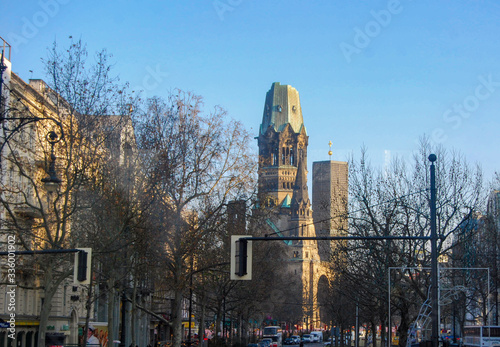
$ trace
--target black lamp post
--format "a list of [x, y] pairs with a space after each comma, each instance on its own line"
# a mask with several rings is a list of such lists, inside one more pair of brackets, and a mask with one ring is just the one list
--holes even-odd
[[0, 112], [3, 112], [3, 96], [2, 92], [3, 84], [3, 74], [7, 67], [4, 63], [4, 50], [3, 48], [0, 60]]
[[55, 131], [50, 131], [46, 137], [47, 141], [50, 143], [51, 147], [50, 164], [49, 162], [48, 176], [41, 180], [44, 184], [48, 192], [54, 192], [62, 181], [57, 176], [55, 169], [55, 163], [56, 157], [54, 153], [54, 145], [63, 139], [63, 133], [59, 136]]

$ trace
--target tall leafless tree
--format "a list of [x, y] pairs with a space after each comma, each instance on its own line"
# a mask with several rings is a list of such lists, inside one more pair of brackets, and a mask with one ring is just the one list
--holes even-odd
[[[130, 102], [125, 95], [126, 86], [118, 86], [117, 80], [111, 74], [111, 65], [106, 51], [98, 52], [94, 63], [89, 63], [86, 48], [80, 41], [72, 42], [68, 49], [60, 50], [56, 43], [50, 50], [46, 61], [47, 81], [35, 81], [29, 86], [11, 90], [10, 104], [4, 122], [16, 127], [23, 125], [22, 129], [3, 144], [2, 158], [5, 170], [18, 178], [2, 182], [1, 204], [4, 208], [6, 217], [2, 224], [7, 231], [16, 234], [22, 247], [27, 250], [60, 250], [84, 246], [80, 242], [83, 236], [75, 226], [76, 217], [81, 210], [88, 207], [79, 194], [92, 184], [97, 174], [101, 172], [104, 157], [107, 153], [105, 142], [107, 130], [100, 128], [100, 137], [95, 135], [100, 124], [99, 117], [110, 114], [122, 114]], [[40, 346], [45, 345], [45, 332], [55, 294], [63, 280], [72, 273], [72, 258], [68, 255], [40, 255], [34, 259], [37, 272], [34, 276], [41, 279], [38, 289], [43, 291], [38, 340]], [[51, 168], [60, 180], [58, 189], [47, 191], [42, 180]]]
[[[372, 168], [365, 150], [363, 149], [360, 160], [350, 160], [349, 235], [366, 237], [407, 236], [428, 236], [430, 231], [429, 200], [429, 166], [428, 155], [434, 151], [437, 155], [437, 185], [438, 193], [437, 208], [439, 237], [439, 255], [451, 255], [452, 236], [457, 233], [462, 222], [477, 208], [482, 205], [482, 174], [478, 167], [472, 168], [459, 153], [446, 151], [442, 148], [434, 148], [424, 139], [410, 164], [401, 158], [395, 158], [390, 165], [382, 170]], [[390, 268], [429, 267], [430, 263], [429, 245], [425, 242], [416, 240], [403, 240], [367, 239], [367, 240], [348, 242], [340, 256], [345, 266], [337, 269], [347, 285], [344, 291], [360, 304], [361, 312], [366, 311], [379, 317], [366, 317], [378, 324], [387, 324], [387, 277]], [[400, 345], [406, 344], [406, 333], [422, 302], [426, 300], [429, 278], [425, 271], [406, 271], [392, 272], [392, 284], [397, 283], [397, 287], [392, 287], [391, 306], [391, 314], [399, 316]]]
[[205, 116], [202, 112], [202, 98], [191, 93], [177, 90], [165, 100], [154, 98], [148, 100], [142, 113], [135, 120], [136, 136], [145, 176], [148, 182], [145, 196], [149, 197], [150, 201], [148, 212], [151, 224], [161, 236], [159, 241], [164, 247], [163, 266], [174, 296], [172, 311], [173, 342], [175, 347], [179, 347], [182, 339], [182, 302], [187, 293], [192, 273], [191, 261], [196, 264], [196, 255], [206, 234], [215, 231], [213, 227], [222, 216], [227, 202], [237, 198], [251, 190], [254, 184], [255, 160], [250, 149], [251, 138], [240, 123], [226, 119], [226, 112], [218, 107]]

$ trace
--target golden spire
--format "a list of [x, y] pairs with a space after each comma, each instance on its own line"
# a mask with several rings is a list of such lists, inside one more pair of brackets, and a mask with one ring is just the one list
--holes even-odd
[[330, 161], [331, 159], [331, 157], [333, 153], [331, 149], [332, 145], [332, 143], [333, 142], [329, 141], [329, 145], [330, 149], [328, 152], [328, 153], [330, 157]]

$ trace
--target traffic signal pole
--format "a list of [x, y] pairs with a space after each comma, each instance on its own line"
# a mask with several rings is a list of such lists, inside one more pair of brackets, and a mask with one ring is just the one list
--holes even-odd
[[367, 237], [355, 236], [330, 236], [308, 237], [285, 236], [271, 237], [263, 236], [265, 237], [243, 236], [239, 237], [234, 235], [232, 236], [236, 241], [231, 247], [235, 246], [237, 252], [235, 252], [236, 264], [231, 274], [234, 275], [233, 280], [247, 280], [252, 278], [247, 274], [251, 273], [251, 264], [252, 260], [247, 251], [250, 244], [248, 241], [292, 241], [313, 240], [317, 241], [324, 240], [328, 241], [337, 240], [430, 240], [431, 236], [371, 236]]
[[435, 154], [431, 154], [428, 158], [431, 163], [430, 168], [430, 213], [431, 221], [430, 219], [431, 232], [430, 236], [431, 246], [431, 308], [432, 306], [431, 315], [431, 337], [432, 347], [438, 347], [439, 331], [438, 296], [438, 270], [437, 247], [437, 239], [436, 214], [436, 195], [435, 172], [435, 167], [434, 163], [437, 158]]
[[44, 250], [26, 251], [22, 251], [4, 252], [0, 252], [0, 256], [3, 255], [15, 254], [16, 255], [28, 255], [43, 254], [64, 253], [74, 253], [83, 251], [80, 249], [52, 249], [50, 250]]
[[85, 249], [56, 249], [44, 250], [22, 251], [16, 251], [0, 252], [0, 256], [21, 255], [51, 254], [70, 253], [78, 253], [75, 262], [76, 267], [74, 273], [75, 271], [75, 279], [77, 283], [86, 284], [90, 280], [89, 273], [90, 258], [89, 253], [92, 250], [87, 248]]

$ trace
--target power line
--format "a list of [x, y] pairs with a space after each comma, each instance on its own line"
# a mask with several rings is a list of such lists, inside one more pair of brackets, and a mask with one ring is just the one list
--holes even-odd
[[[388, 200], [372, 205], [361, 208], [357, 210], [352, 211], [345, 214], [340, 214], [323, 220], [315, 221], [311, 223], [307, 224], [304, 226], [308, 226], [329, 221], [343, 216], [348, 216], [354, 213], [360, 212], [367, 209], [376, 207], [389, 203], [414, 195], [419, 194], [423, 192], [429, 191], [429, 188], [427, 188], [419, 191], [410, 193], [405, 195]], [[279, 233], [289, 232], [293, 231], [297, 228], [296, 227], [288, 229], [282, 230], [268, 234], [265, 234], [265, 237], [268, 237], [272, 235], [279, 235]]]

